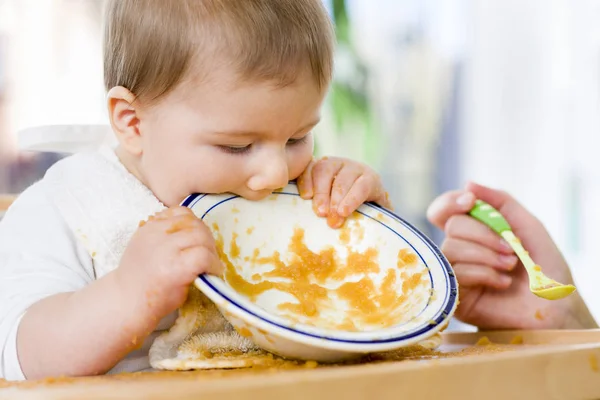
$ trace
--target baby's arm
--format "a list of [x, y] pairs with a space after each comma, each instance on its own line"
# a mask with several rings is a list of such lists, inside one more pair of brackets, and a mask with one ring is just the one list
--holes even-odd
[[92, 260], [83, 247], [78, 243], [46, 196], [41, 182], [28, 189], [14, 205], [0, 225], [0, 377], [13, 380], [61, 375], [83, 375], [107, 371], [134, 346], [133, 339], [137, 334], [139, 343], [156, 322], [150, 318], [143, 304], [134, 304], [127, 291], [119, 287], [113, 273], [95, 282]]
[[24, 375], [29, 379], [60, 375], [75, 376], [103, 374], [108, 371], [136, 347], [142, 344], [144, 340], [155, 328], [160, 318], [145, 302], [136, 302], [130, 290], [120, 284], [117, 274], [113, 272], [83, 288], [75, 292], [56, 294], [40, 301], [27, 310], [19, 327], [17, 344], [20, 364]]
[[0, 376], [10, 380], [62, 375], [74, 376], [98, 374], [108, 371], [152, 332], [162, 317], [175, 310], [186, 299], [188, 286], [200, 272], [217, 272], [220, 266], [210, 231], [187, 209], [166, 212], [177, 215], [165, 215], [145, 225], [132, 237], [118, 269], [95, 281], [91, 258], [71, 234], [58, 213], [44, 196], [43, 187], [39, 183], [24, 193], [0, 224]]

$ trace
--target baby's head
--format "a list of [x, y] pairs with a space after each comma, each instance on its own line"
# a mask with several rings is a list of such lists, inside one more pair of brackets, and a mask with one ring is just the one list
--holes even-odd
[[320, 0], [107, 0], [105, 33], [104, 68], [111, 123], [120, 144], [118, 154], [125, 165], [167, 206], [175, 206], [192, 192], [213, 193], [231, 192], [250, 199], [261, 199], [300, 175], [312, 159], [313, 143], [311, 131], [320, 119], [320, 108], [332, 76], [333, 36], [330, 22]]

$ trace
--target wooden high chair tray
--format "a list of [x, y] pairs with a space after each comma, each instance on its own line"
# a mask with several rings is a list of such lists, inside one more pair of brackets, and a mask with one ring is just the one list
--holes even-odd
[[348, 366], [327, 366], [310, 369], [306, 367], [221, 371], [175, 372], [151, 372], [76, 379], [60, 379], [19, 383], [0, 382], [0, 399], [164, 399], [213, 399], [310, 400], [339, 398], [344, 400], [365, 399], [381, 400], [390, 399], [529, 399], [600, 399], [600, 330], [582, 331], [516, 331], [444, 334], [444, 343], [439, 352], [414, 352], [409, 360], [384, 361]]

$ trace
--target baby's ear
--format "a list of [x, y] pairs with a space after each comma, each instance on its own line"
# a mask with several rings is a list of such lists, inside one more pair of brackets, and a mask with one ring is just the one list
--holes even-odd
[[111, 89], [107, 94], [108, 108], [108, 113], [112, 128], [119, 142], [120, 146], [133, 155], [139, 156], [142, 152], [142, 145], [139, 127], [140, 120], [134, 104], [135, 100], [135, 96], [126, 88], [119, 86]]

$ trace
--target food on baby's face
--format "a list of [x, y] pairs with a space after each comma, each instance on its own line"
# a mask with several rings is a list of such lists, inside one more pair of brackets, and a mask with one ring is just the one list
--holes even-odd
[[[223, 238], [217, 226], [213, 225], [218, 251], [225, 268], [224, 279], [235, 291], [256, 302], [259, 296], [273, 289], [290, 295], [296, 300], [278, 304], [278, 312], [295, 323], [301, 323], [328, 329], [355, 331], [381, 329], [393, 326], [407, 319], [407, 314], [414, 312], [409, 301], [419, 287], [421, 292], [429, 294], [429, 279], [424, 266], [420, 265], [418, 256], [409, 249], [401, 249], [397, 256], [397, 268], [391, 268], [384, 272], [378, 281], [375, 276], [381, 272], [378, 262], [379, 250], [371, 247], [358, 252], [349, 247], [346, 259], [341, 261], [333, 247], [327, 247], [318, 252], [311, 251], [305, 243], [304, 229], [296, 228], [289, 244], [287, 257], [283, 258], [279, 251], [267, 256], [261, 256], [259, 249], [255, 249], [251, 257], [244, 257], [244, 262], [255, 267], [273, 266], [271, 270], [252, 273], [248, 279], [238, 272], [234, 263], [241, 258], [237, 234], [232, 234], [228, 255], [224, 250]], [[342, 320], [333, 321], [325, 310], [335, 310], [336, 300], [348, 304]], [[351, 233], [346, 225], [339, 232], [340, 243], [349, 244]], [[362, 226], [357, 235], [365, 235]]]

